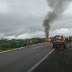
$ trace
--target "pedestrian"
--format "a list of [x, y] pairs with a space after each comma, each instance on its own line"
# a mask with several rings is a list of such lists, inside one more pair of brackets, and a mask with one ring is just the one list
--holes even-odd
[[30, 45], [32, 45], [32, 41], [30, 39]]
[[43, 41], [44, 43], [44, 38]]
[[68, 43], [68, 38], [66, 38], [66, 43]]
[[37, 39], [36, 41], [36, 45], [38, 43]]
[[72, 41], [69, 46], [71, 49], [72, 45]]
[[17, 48], [19, 48], [19, 40], [17, 43]]
[[71, 37], [69, 35], [69, 42], [71, 42]]
[[27, 41], [27, 45], [29, 48], [30, 43], [29, 45], [29, 41]]
[[24, 42], [24, 47], [26, 44], [24, 40]]
[[72, 44], [70, 35], [69, 37], [69, 46], [71, 49]]
[[42, 39], [42, 42], [44, 42], [44, 39]]

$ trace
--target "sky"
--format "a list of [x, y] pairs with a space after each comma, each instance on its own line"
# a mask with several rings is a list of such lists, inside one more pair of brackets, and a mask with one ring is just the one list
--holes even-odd
[[[48, 5], [46, 0], [0, 0], [0, 39], [3, 38], [8, 38], [10, 39], [17, 38], [15, 39], [19, 38], [21, 39], [37, 37], [45, 37], [44, 28], [42, 24], [43, 24], [43, 20], [44, 20], [47, 14], [50, 10], [50, 7]], [[72, 21], [72, 1], [68, 6], [67, 8], [59, 18], [55, 20], [56, 21], [52, 23], [51, 26], [51, 27], [49, 32], [51, 37], [52, 36], [59, 34], [62, 34], [66, 36], [72, 35], [72, 23], [71, 25]]]

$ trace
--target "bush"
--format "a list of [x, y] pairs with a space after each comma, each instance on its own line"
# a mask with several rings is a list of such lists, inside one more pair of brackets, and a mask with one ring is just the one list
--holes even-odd
[[[40, 38], [33, 38], [31, 39], [11, 39], [13, 40], [1, 39], [0, 42], [0, 51], [4, 51], [10, 49], [17, 48], [17, 41], [19, 41], [19, 47], [23, 47], [26, 46], [27, 45], [27, 41], [32, 41], [32, 46], [34, 43], [35, 45], [37, 40], [37, 43], [40, 43], [42, 42], [42, 39]], [[25, 45], [24, 44], [25, 41]]]

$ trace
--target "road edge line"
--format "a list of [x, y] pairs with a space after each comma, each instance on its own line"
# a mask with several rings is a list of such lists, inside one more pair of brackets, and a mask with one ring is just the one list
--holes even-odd
[[46, 59], [55, 49], [54, 49], [51, 51], [44, 57], [38, 62], [31, 68], [26, 72], [32, 72], [34, 70]]
[[18, 48], [14, 49], [1, 52], [0, 51], [0, 55], [2, 53], [4, 53], [16, 50], [21, 49], [26, 47], [20, 47], [22, 48]]

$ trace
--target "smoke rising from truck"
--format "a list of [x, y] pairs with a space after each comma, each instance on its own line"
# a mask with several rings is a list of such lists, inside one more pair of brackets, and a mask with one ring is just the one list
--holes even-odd
[[66, 9], [68, 5], [72, 0], [47, 0], [48, 4], [48, 5], [51, 9], [50, 13], [49, 11], [44, 21], [43, 20], [43, 25], [45, 28], [45, 33], [47, 38], [49, 36], [49, 32], [51, 24], [63, 13]]

